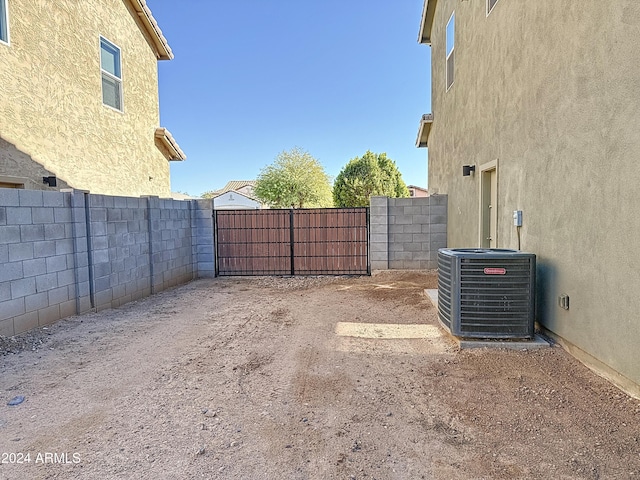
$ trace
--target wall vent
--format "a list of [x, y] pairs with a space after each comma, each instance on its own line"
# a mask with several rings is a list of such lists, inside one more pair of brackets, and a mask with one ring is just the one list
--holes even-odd
[[536, 258], [534, 254], [504, 249], [439, 249], [438, 254], [438, 309], [439, 319], [452, 334], [460, 337], [479, 338], [532, 338], [534, 334], [535, 308], [535, 268]]

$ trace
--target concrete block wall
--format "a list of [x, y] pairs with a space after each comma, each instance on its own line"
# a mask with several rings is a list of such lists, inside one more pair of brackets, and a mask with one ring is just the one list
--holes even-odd
[[[192, 231], [191, 202], [168, 199], [152, 198], [148, 198], [151, 239], [151, 257], [152, 293], [166, 289], [189, 281], [194, 278], [194, 271], [192, 245]], [[213, 242], [213, 235], [208, 241]]]
[[151, 266], [149, 253], [150, 243], [147, 203], [147, 198], [119, 197], [100, 195], [88, 195], [89, 241], [91, 255], [91, 276], [94, 288], [94, 305], [97, 310], [117, 307], [127, 302], [147, 296], [151, 293]]
[[70, 197], [59, 192], [47, 192], [32, 190], [0, 189], [0, 335], [12, 335], [17, 331], [24, 331], [48, 324], [76, 312], [76, 264], [74, 242], [74, 231], [70, 205]]
[[199, 277], [211, 278], [215, 277], [214, 224], [213, 213], [213, 199], [192, 200], [192, 248], [195, 267]]
[[447, 195], [435, 195], [428, 197], [402, 198], [372, 197], [370, 208], [370, 256], [372, 269], [437, 269], [437, 249], [446, 247], [447, 237]]
[[75, 190], [56, 192], [0, 188], [0, 335], [9, 336], [42, 326], [71, 315], [115, 307], [190, 280], [200, 275], [197, 268], [202, 267], [202, 276], [214, 276], [212, 201], [181, 201], [154, 197], [142, 198], [95, 195]]

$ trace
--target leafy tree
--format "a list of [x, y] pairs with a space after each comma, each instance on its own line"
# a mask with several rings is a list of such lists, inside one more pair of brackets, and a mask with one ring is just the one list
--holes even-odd
[[215, 191], [207, 191], [203, 193], [202, 193], [200, 197], [201, 198], [206, 199], [210, 199], [214, 197], [214, 195]]
[[258, 176], [254, 190], [254, 194], [259, 200], [273, 208], [287, 208], [293, 206], [299, 208], [328, 207], [332, 206], [332, 198], [330, 182], [330, 177], [326, 174], [322, 165], [307, 152], [295, 146], [292, 150], [281, 152], [276, 158], [274, 163], [263, 168]]
[[385, 153], [378, 154], [368, 151], [361, 157], [357, 157], [349, 161], [336, 178], [333, 188], [333, 194], [334, 204], [338, 207], [353, 207], [369, 205], [370, 197], [378, 195], [396, 198], [409, 196], [409, 192], [394, 161], [388, 158]]

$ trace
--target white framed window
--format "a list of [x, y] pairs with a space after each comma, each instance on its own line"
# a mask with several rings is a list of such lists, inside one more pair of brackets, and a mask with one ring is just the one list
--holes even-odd
[[487, 16], [490, 14], [498, 0], [487, 0], [487, 7], [486, 12]]
[[0, 0], [0, 42], [8, 44], [9, 42], [9, 32], [8, 9], [7, 0]]
[[100, 56], [102, 83], [102, 90], [103, 104], [123, 112], [122, 91], [121, 56], [120, 48], [102, 37], [100, 37]]
[[455, 39], [455, 12], [453, 12], [450, 17], [446, 27], [446, 89], [449, 90], [453, 84], [454, 80], [454, 61]]

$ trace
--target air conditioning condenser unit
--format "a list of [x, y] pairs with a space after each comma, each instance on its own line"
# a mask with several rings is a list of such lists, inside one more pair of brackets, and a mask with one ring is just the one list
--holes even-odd
[[459, 337], [508, 339], [513, 338], [534, 338], [535, 306], [535, 282], [536, 260], [535, 254], [514, 250], [461, 248], [463, 249], [439, 249], [438, 254], [438, 315], [441, 322], [452, 334]]

